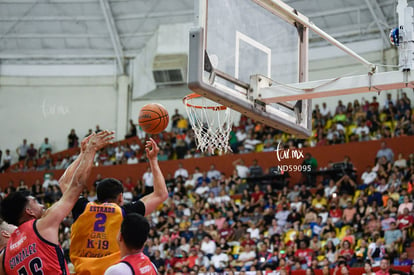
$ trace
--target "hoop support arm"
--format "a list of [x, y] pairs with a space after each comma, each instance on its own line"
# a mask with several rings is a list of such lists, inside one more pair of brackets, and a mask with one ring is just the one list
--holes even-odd
[[[371, 74], [345, 77], [338, 79], [313, 81], [284, 85], [279, 85], [275, 84], [270, 87], [261, 88], [256, 92], [261, 95], [260, 100], [266, 103], [275, 103], [296, 100], [317, 98], [370, 92], [374, 92], [378, 93], [384, 90], [389, 90], [405, 88], [414, 88], [414, 74], [409, 71], [393, 71]], [[277, 96], [278, 92], [280, 94], [283, 90], [283, 95]], [[286, 91], [289, 91], [289, 95], [286, 95]]]
[[376, 72], [376, 66], [362, 57], [346, 46], [322, 30], [315, 25], [314, 23], [310, 22], [308, 18], [302, 14], [298, 13], [296, 14], [294, 9], [280, 0], [267, 0], [263, 1], [252, 0], [259, 5], [280, 17], [289, 23], [293, 24], [297, 22], [307, 27], [313, 31], [321, 37], [340, 49], [361, 63], [368, 67], [370, 72]]

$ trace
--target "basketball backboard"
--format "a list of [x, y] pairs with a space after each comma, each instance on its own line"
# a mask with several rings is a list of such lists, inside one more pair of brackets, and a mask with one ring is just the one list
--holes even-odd
[[[263, 88], [284, 83], [294, 83], [307, 81], [307, 70], [308, 30], [282, 14], [272, 5], [274, 1], [268, 0], [197, 0], [198, 6], [198, 26], [190, 31], [189, 72], [189, 88], [195, 92], [203, 96], [228, 107], [265, 124], [300, 137], [308, 137], [311, 133], [311, 99], [277, 103], [267, 103], [261, 99], [264, 95], [257, 92], [259, 87]], [[286, 89], [287, 93], [278, 95], [290, 95], [290, 91]], [[296, 16], [304, 17], [296, 12]]]

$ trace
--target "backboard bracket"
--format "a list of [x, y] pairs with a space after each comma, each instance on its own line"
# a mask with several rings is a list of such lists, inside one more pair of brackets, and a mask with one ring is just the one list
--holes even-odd
[[257, 99], [254, 99], [254, 108], [259, 109], [264, 112], [266, 111], [266, 103], [264, 103], [264, 102]]
[[[272, 87], [274, 81], [273, 80], [262, 75], [252, 75], [250, 78], [250, 86], [248, 90], [249, 91], [248, 96], [249, 100], [254, 100], [256, 107], [256, 102], [260, 102], [265, 106], [267, 102], [262, 101], [262, 94], [259, 92], [264, 88], [268, 88]], [[302, 119], [303, 115], [302, 110], [302, 104], [303, 104], [302, 100], [298, 100], [294, 105], [288, 102], [277, 102], [281, 107], [293, 111], [293, 114], [296, 118], [296, 123], [299, 124], [303, 121]]]

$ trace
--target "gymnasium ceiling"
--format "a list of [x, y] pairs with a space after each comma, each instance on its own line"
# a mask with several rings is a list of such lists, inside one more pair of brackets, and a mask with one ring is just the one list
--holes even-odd
[[[142, 50], [149, 38], [153, 36], [160, 24], [168, 24], [192, 22], [194, 17], [194, 0], [0, 0], [0, 62], [41, 62], [66, 63], [75, 60], [91, 60], [98, 62], [109, 59], [115, 60], [132, 57]], [[395, 12], [397, 0], [285, 0], [285, 2], [307, 16], [320, 28], [343, 43], [372, 39], [383, 39], [385, 47], [389, 47], [388, 34], [391, 28], [396, 26], [398, 19]], [[323, 46], [325, 42], [320, 40], [317, 35], [311, 33], [311, 47]], [[413, 7], [413, 1], [408, 1], [409, 5]]]

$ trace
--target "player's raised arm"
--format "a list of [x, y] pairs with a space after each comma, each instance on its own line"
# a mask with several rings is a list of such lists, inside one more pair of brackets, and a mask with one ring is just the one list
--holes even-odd
[[153, 175], [154, 183], [154, 191], [141, 199], [145, 206], [145, 216], [151, 213], [162, 203], [168, 198], [168, 192], [163, 174], [159, 166], [157, 156], [158, 156], [159, 148], [154, 140], [151, 137], [146, 143], [145, 149], [146, 153], [151, 169]]
[[56, 234], [56, 229], [58, 229], [61, 222], [70, 212], [86, 184], [92, 168], [94, 157], [96, 152], [110, 143], [113, 139], [113, 132], [103, 131], [96, 134], [90, 136], [90, 137], [84, 145], [84, 149], [80, 157], [79, 163], [71, 179], [67, 176], [63, 179], [70, 182], [61, 182], [68, 187], [60, 199], [46, 211], [44, 215], [37, 221], [37, 228], [41, 236], [47, 240], [56, 243], [58, 242], [58, 234]]
[[78, 167], [82, 157], [82, 155], [86, 149], [86, 147], [88, 143], [90, 138], [96, 134], [92, 132], [92, 134], [84, 138], [81, 143], [81, 150], [79, 155], [76, 159], [76, 160], [72, 162], [70, 166], [66, 169], [64, 173], [59, 180], [59, 185], [62, 192], [63, 193], [67, 190], [68, 186], [72, 179], [75, 172]]

